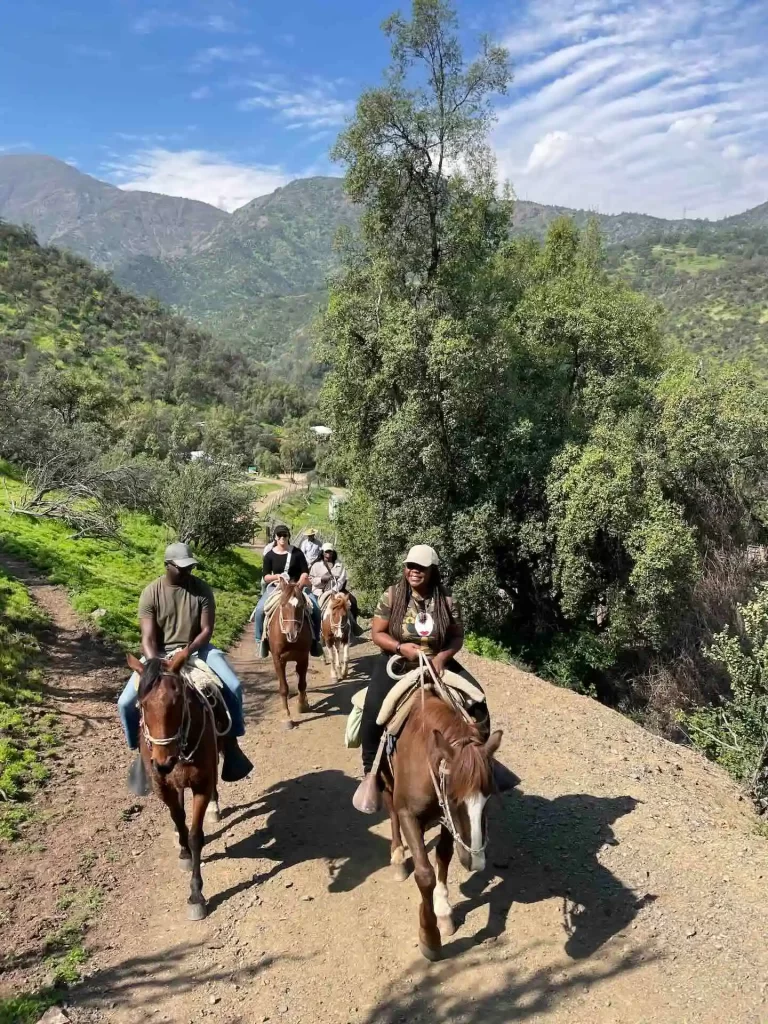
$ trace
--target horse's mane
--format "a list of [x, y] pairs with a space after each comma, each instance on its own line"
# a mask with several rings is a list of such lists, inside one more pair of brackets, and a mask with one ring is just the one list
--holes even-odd
[[159, 681], [166, 670], [164, 661], [160, 658], [152, 658], [147, 661], [140, 676], [138, 694], [139, 700], [145, 699]]
[[422, 710], [421, 699], [417, 696], [414, 706], [415, 715], [420, 717], [422, 726], [426, 732], [428, 748], [431, 754], [439, 754], [433, 738], [433, 731], [439, 731], [446, 741], [457, 750], [451, 764], [449, 790], [455, 801], [459, 804], [474, 792], [489, 790], [491, 782], [491, 765], [477, 726], [469, 722], [438, 697], [430, 695], [426, 699]]

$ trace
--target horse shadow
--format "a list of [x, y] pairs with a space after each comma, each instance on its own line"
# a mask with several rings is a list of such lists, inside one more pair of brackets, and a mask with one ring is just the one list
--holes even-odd
[[[350, 661], [350, 675], [344, 680], [334, 684], [329, 682], [319, 684], [315, 682], [308, 694], [311, 702], [310, 714], [304, 717], [307, 722], [313, 721], [311, 715], [330, 717], [349, 714], [354, 693], [368, 684], [376, 661], [377, 654], [363, 656]], [[320, 671], [328, 672], [330, 667], [321, 665]], [[321, 699], [315, 699], [319, 694]]]
[[459, 888], [465, 899], [454, 907], [455, 922], [460, 927], [471, 910], [487, 905], [489, 915], [485, 926], [470, 939], [461, 939], [446, 948], [446, 953], [457, 953], [486, 940], [496, 938], [505, 932], [510, 911], [514, 903], [533, 904], [555, 897], [561, 899], [566, 955], [578, 960], [589, 957], [612, 936], [626, 927], [642, 907], [656, 898], [650, 893], [639, 897], [598, 860], [597, 855], [603, 846], [619, 844], [611, 827], [617, 819], [633, 811], [638, 802], [632, 797], [603, 798], [585, 794], [568, 794], [551, 799], [515, 791], [492, 809], [487, 872], [469, 877]]
[[228, 845], [226, 851], [214, 853], [205, 858], [206, 864], [225, 858], [273, 861], [268, 870], [254, 874], [248, 879], [212, 897], [208, 904], [212, 911], [238, 892], [265, 882], [285, 869], [307, 861], [325, 860], [328, 874], [328, 892], [348, 892], [362, 884], [370, 875], [390, 862], [390, 844], [387, 839], [369, 831], [372, 821], [354, 810], [350, 800], [358, 783], [339, 770], [328, 769], [299, 776], [279, 782], [262, 794], [257, 802], [230, 816], [210, 840], [235, 831], [239, 825], [252, 818], [266, 816], [265, 824], [248, 835]]

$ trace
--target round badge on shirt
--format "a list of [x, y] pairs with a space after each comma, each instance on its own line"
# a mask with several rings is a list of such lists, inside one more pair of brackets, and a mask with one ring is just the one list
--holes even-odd
[[415, 630], [420, 637], [425, 638], [432, 634], [434, 624], [432, 616], [428, 613], [421, 613], [416, 617], [415, 624]]

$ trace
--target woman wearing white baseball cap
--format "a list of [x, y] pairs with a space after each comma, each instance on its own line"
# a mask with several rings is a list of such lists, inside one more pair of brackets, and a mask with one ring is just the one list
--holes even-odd
[[[372, 641], [382, 650], [382, 657], [378, 658], [367, 690], [361, 725], [362, 755], [365, 775], [353, 798], [354, 807], [364, 813], [373, 813], [378, 809], [380, 800], [378, 781], [371, 771], [383, 730], [376, 720], [385, 697], [395, 682], [387, 673], [387, 664], [392, 655], [399, 655], [408, 671], [417, 666], [420, 652], [429, 656], [436, 671], [441, 674], [445, 669], [458, 673], [478, 684], [454, 659], [463, 646], [464, 632], [459, 606], [441, 580], [438, 555], [432, 547], [420, 543], [410, 549], [404, 561], [404, 571], [401, 580], [383, 594], [374, 613], [371, 629]], [[485, 704], [477, 707], [486, 720], [478, 723], [483, 730], [489, 729]]]

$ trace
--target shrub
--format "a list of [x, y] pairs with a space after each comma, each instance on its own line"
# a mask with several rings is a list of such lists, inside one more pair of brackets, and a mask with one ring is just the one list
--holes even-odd
[[695, 746], [710, 758], [723, 766], [737, 779], [746, 783], [751, 796], [763, 808], [768, 806], [768, 648], [768, 584], [763, 584], [752, 601], [739, 607], [742, 629], [740, 635], [727, 628], [716, 636], [708, 652], [711, 660], [725, 668], [730, 683], [731, 695], [716, 704], [679, 715], [681, 723]]
[[232, 545], [249, 541], [254, 535], [256, 521], [252, 508], [253, 495], [251, 489], [224, 467], [199, 462], [182, 465], [167, 481], [163, 490], [163, 519], [174, 531], [179, 540], [192, 544], [208, 552], [220, 551]]

